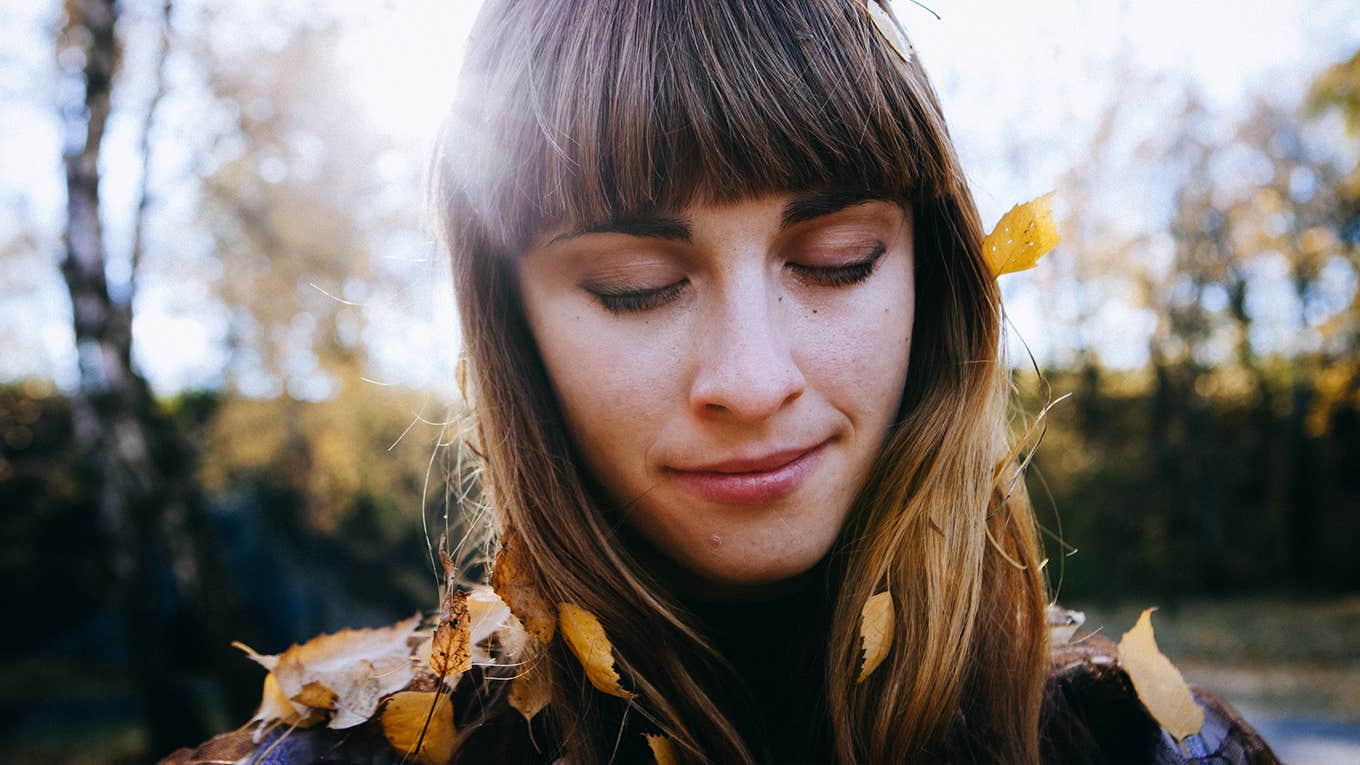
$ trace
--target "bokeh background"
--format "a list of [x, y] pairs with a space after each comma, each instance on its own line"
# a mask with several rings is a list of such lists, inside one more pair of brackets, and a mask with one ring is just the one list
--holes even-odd
[[[435, 604], [426, 528], [459, 518], [446, 477], [456, 453], [454, 366], [459, 344], [445, 271], [422, 216], [422, 172], [478, 2], [423, 0], [276, 3], [259, 0], [5, 0], [0, 6], [0, 589], [8, 630], [0, 634], [0, 763], [141, 763], [245, 721], [257, 705], [261, 676], [228, 643], [235, 638], [270, 653], [326, 629], [382, 624]], [[895, 6], [936, 84], [987, 225], [1013, 204], [1055, 189], [1065, 241], [1035, 270], [1004, 278], [1017, 384], [1031, 413], [1061, 394], [1028, 481], [1049, 540], [1049, 570], [1061, 601], [1115, 640], [1151, 604], [1160, 643], [1191, 679], [1222, 692], [1294, 762], [1360, 762], [1360, 54], [1360, 9], [1347, 0], [929, 2], [930, 9], [901, 0]]]

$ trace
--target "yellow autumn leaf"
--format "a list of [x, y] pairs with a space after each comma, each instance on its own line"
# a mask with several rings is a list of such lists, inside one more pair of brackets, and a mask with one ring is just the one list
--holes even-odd
[[293, 724], [302, 719], [302, 715], [296, 707], [280, 689], [276, 676], [271, 672], [266, 675], [263, 685], [262, 700], [257, 712], [250, 722], [268, 723], [278, 721], [287, 724]]
[[532, 721], [533, 717], [551, 702], [551, 676], [545, 659], [539, 655], [525, 661], [521, 667], [519, 675], [512, 681], [508, 694], [508, 700], [511, 706], [520, 712], [527, 721]]
[[655, 765], [678, 765], [678, 759], [674, 751], [673, 745], [670, 739], [664, 735], [652, 734], [644, 734], [655, 761]]
[[321, 682], [312, 681], [305, 684], [299, 693], [293, 696], [291, 700], [315, 709], [326, 710], [333, 709], [336, 705], [338, 694]]
[[1003, 216], [991, 233], [983, 239], [983, 256], [994, 276], [1033, 268], [1040, 258], [1052, 250], [1059, 242], [1061, 237], [1054, 220], [1051, 206], [1053, 193], [1051, 192], [1025, 203], [1015, 206]]
[[620, 677], [615, 669], [611, 643], [597, 617], [589, 611], [570, 603], [561, 603], [558, 608], [560, 627], [569, 647], [584, 667], [588, 678], [597, 689], [608, 694], [627, 699], [633, 698], [637, 695], [624, 690], [619, 685]]
[[544, 644], [550, 643], [554, 634], [556, 625], [555, 615], [549, 604], [541, 595], [531, 579], [526, 567], [522, 561], [521, 542], [513, 532], [507, 531], [502, 536], [502, 547], [496, 558], [491, 580], [491, 588], [501, 598], [528, 633]]
[[1178, 741], [1200, 732], [1204, 722], [1204, 712], [1194, 701], [1188, 686], [1179, 671], [1157, 647], [1150, 618], [1153, 607], [1143, 611], [1134, 627], [1123, 635], [1118, 646], [1118, 662], [1130, 678], [1139, 697], [1147, 711]]
[[887, 656], [893, 640], [894, 609], [891, 593], [884, 591], [869, 598], [862, 609], [861, 618], [861, 634], [864, 656], [856, 683], [863, 682], [879, 665]]
[[456, 741], [456, 732], [451, 701], [445, 694], [430, 692], [402, 691], [388, 698], [382, 710], [380, 720], [384, 735], [393, 748], [405, 757], [414, 756], [416, 762], [426, 765], [445, 765], [451, 759]]

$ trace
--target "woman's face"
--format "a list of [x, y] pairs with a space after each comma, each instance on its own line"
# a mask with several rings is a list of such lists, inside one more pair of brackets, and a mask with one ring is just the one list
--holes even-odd
[[706, 582], [735, 587], [759, 586], [799, 574], [816, 564], [831, 547], [898, 411], [907, 371], [914, 310], [912, 220], [898, 203], [858, 195], [812, 193], [770, 196], [717, 206], [701, 205], [547, 233], [520, 259], [518, 274], [524, 309], [579, 453], [594, 477], [621, 507], [624, 520], [659, 550]]

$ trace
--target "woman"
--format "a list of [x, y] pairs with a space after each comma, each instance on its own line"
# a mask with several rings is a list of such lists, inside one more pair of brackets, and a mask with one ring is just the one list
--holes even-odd
[[[1036, 759], [1045, 656], [1045, 593], [1033, 517], [1019, 490], [998, 507], [997, 461], [1006, 453], [1006, 370], [999, 361], [1000, 295], [980, 253], [981, 227], [924, 71], [909, 49], [886, 38], [862, 1], [488, 3], [472, 34], [457, 105], [434, 176], [436, 203], [451, 252], [491, 504], [517, 537], [549, 601], [577, 603], [600, 617], [637, 699], [633, 704], [680, 745], [716, 761], [899, 761], [921, 755], [1027, 762]], [[580, 762], [606, 761], [617, 736], [620, 709], [592, 696], [579, 670], [558, 656], [552, 711]], [[883, 589], [898, 607], [892, 656], [859, 684], [860, 609]], [[714, 473], [767, 470], [745, 481]]]
[[[455, 106], [432, 169], [432, 198], [452, 264], [466, 350], [466, 382], [490, 520], [527, 581], [547, 603], [570, 603], [597, 618], [611, 644], [622, 693], [601, 694], [563, 640], [546, 639], [537, 667], [551, 674], [551, 703], [528, 724], [506, 706], [505, 683], [463, 681], [454, 701], [460, 736], [455, 762], [635, 762], [653, 755], [641, 733], [664, 735], [677, 759], [709, 762], [1138, 761], [1183, 754], [1139, 705], [1123, 677], [1094, 672], [1109, 653], [1069, 654], [1068, 674], [1050, 681], [1046, 586], [1034, 519], [1009, 445], [999, 290], [983, 255], [980, 222], [922, 63], [882, 7], [862, 0], [488, 0], [472, 34]], [[886, 592], [892, 639], [878, 667], [865, 666], [860, 621], [867, 603]], [[1252, 732], [1203, 694], [1230, 754], [1270, 756]]]
[[[994, 276], [983, 260], [979, 220], [926, 73], [893, 20], [864, 0], [577, 2], [489, 2], [471, 36], [460, 92], [433, 175], [434, 198], [453, 263], [490, 503], [549, 601], [579, 604], [599, 617], [636, 699], [626, 704], [595, 692], [557, 641], [552, 712], [558, 738], [579, 762], [605, 761], [616, 748], [625, 708], [676, 741], [678, 750], [716, 762], [783, 761], [901, 762], [922, 759], [1030, 762], [1038, 759], [1047, 665], [1046, 590], [1034, 517], [1008, 456], [1006, 367], [998, 357], [1002, 308]], [[895, 605], [894, 638], [888, 660], [860, 683], [860, 614], [868, 599], [885, 590]]]

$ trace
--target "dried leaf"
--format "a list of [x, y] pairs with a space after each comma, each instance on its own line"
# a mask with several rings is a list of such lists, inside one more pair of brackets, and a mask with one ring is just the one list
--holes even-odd
[[655, 761], [655, 765], [678, 765], [678, 759], [675, 753], [672, 741], [667, 736], [656, 734], [644, 734]]
[[552, 640], [556, 625], [556, 616], [548, 602], [544, 599], [531, 579], [527, 569], [522, 560], [519, 540], [512, 532], [503, 534], [502, 546], [495, 563], [491, 580], [491, 587], [506, 604], [528, 633], [545, 645]]
[[1134, 627], [1122, 636], [1118, 649], [1118, 662], [1130, 678], [1139, 697], [1147, 711], [1178, 741], [1199, 732], [1204, 724], [1204, 712], [1195, 702], [1180, 672], [1157, 647], [1150, 618], [1153, 607], [1143, 611]]
[[494, 637], [498, 643], [500, 657], [515, 660], [523, 641], [510, 638], [511, 633], [523, 634], [523, 628], [502, 599], [489, 586], [476, 586], [468, 591], [467, 603], [471, 625], [470, 632], [471, 654], [473, 663], [495, 663], [497, 657], [491, 655], [488, 646]]
[[277, 667], [279, 657], [262, 655], [249, 646], [239, 641], [233, 641], [231, 645], [247, 654], [247, 656], [271, 672]]
[[[372, 717], [384, 695], [405, 686], [405, 682], [396, 688], [384, 688], [380, 681], [380, 674], [370, 661], [361, 659], [341, 674], [331, 676], [334, 682], [337, 678], [341, 684], [336, 697], [334, 713], [327, 727], [334, 729], [344, 729], [360, 725]], [[408, 662], [406, 677], [408, 683], [411, 675]]]
[[[274, 673], [281, 693], [288, 699], [295, 699], [310, 682], [320, 683], [335, 693], [334, 714], [328, 726], [334, 728], [345, 728], [360, 724], [372, 716], [381, 697], [406, 687], [412, 676], [408, 639], [418, 626], [421, 617], [417, 615], [389, 627], [377, 629], [349, 629], [316, 637], [300, 645], [294, 645], [277, 657], [277, 668]], [[294, 704], [297, 713], [305, 713], [307, 706]]]
[[446, 694], [431, 692], [402, 691], [387, 699], [380, 717], [384, 735], [393, 748], [405, 757], [412, 756], [423, 765], [446, 765], [452, 756], [456, 737], [452, 705]]
[[1003, 216], [991, 233], [986, 236], [983, 243], [983, 253], [985, 261], [995, 276], [1028, 269], [1034, 267], [1039, 259], [1053, 249], [1059, 242], [1061, 238], [1054, 220], [1051, 207], [1053, 192], [1014, 207]]
[[442, 622], [449, 621], [452, 598], [459, 589], [457, 585], [457, 570], [450, 554], [444, 547], [444, 537], [441, 535], [439, 554], [440, 561], [445, 574], [445, 580], [438, 621]]
[[890, 16], [875, 0], [864, 0], [865, 6], [878, 32], [904, 62], [910, 62], [913, 50], [912, 46], [903, 33]]
[[862, 609], [861, 618], [861, 635], [864, 654], [860, 672], [856, 682], [863, 682], [879, 665], [887, 656], [893, 640], [894, 610], [890, 592], [884, 591], [869, 598]]
[[441, 679], [460, 674], [471, 668], [471, 620], [469, 615], [467, 591], [460, 590], [445, 599], [447, 604], [441, 610], [444, 614], [433, 635], [429, 666]]
[[1085, 622], [1085, 616], [1083, 612], [1066, 609], [1056, 604], [1049, 604], [1046, 610], [1047, 623], [1049, 628], [1050, 645], [1056, 646], [1068, 643], [1077, 630]]
[[591, 683], [601, 692], [627, 699], [633, 698], [637, 695], [624, 690], [619, 685], [620, 678], [615, 669], [611, 643], [597, 617], [589, 611], [570, 603], [561, 603], [557, 610], [562, 631], [570, 649], [582, 664]]
[[337, 693], [322, 683], [316, 681], [312, 681], [305, 684], [300, 692], [292, 697], [291, 700], [309, 707], [322, 710], [330, 710], [335, 708], [337, 700]]
[[271, 672], [266, 675], [263, 685], [263, 690], [261, 704], [255, 715], [250, 722], [268, 723], [278, 721], [288, 724], [294, 724], [303, 717], [280, 688], [276, 676]]
[[518, 676], [513, 680], [508, 695], [509, 704], [521, 713], [527, 721], [532, 721], [533, 717], [551, 702], [551, 677], [545, 658], [537, 656], [525, 661]]

